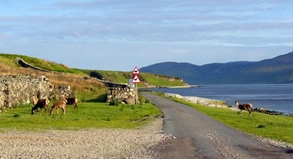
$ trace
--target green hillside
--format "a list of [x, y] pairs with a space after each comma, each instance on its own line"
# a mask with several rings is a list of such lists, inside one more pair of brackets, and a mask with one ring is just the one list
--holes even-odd
[[59, 64], [54, 62], [49, 61], [33, 57], [25, 56], [26, 55], [8, 54], [0, 54], [0, 59], [1, 63], [11, 67], [18, 68], [20, 67], [15, 61], [16, 58], [20, 58], [30, 64], [34, 66], [39, 67], [46, 70], [59, 72], [68, 73], [78, 74], [85, 75], [84, 73], [75, 69], [72, 69], [63, 64]]
[[[139, 76], [141, 83], [138, 84], [139, 87], [158, 86], [160, 87], [177, 86], [182, 86], [187, 85], [187, 84], [183, 82], [181, 78], [169, 76], [158, 75], [149, 73], [145, 73], [141, 72]], [[109, 81], [117, 83], [123, 83], [128, 84], [131, 79], [133, 78], [132, 73], [133, 72], [131, 72], [111, 71], [95, 70], [78, 70], [88, 75], [92, 77], [93, 77], [107, 81]]]
[[[17, 70], [22, 67], [16, 63], [16, 58], [20, 58], [27, 63], [36, 67], [41, 68], [45, 70], [64, 73], [70, 74], [77, 75], [92, 77], [102, 80], [109, 81], [116, 83], [129, 83], [129, 80], [132, 79], [132, 72], [111, 71], [91, 70], [86, 70], [78, 68], [70, 68], [65, 65], [67, 64], [60, 64], [46, 60], [22, 55], [12, 54], [0, 54], [0, 60], [2, 68], [6, 70], [2, 72], [10, 72], [10, 74], [16, 73], [18, 74], [22, 73]], [[142, 82], [138, 85], [139, 87], [154, 86], [168, 87], [169, 86], [182, 86], [186, 85], [181, 78], [168, 76], [157, 75], [149, 73], [141, 73], [140, 78]]]

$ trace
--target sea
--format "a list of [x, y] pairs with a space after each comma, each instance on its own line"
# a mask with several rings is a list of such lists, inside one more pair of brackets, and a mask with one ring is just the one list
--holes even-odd
[[229, 106], [235, 106], [235, 100], [239, 100], [239, 103], [251, 103], [253, 106], [253, 108], [267, 108], [265, 109], [281, 112], [285, 114], [293, 114], [293, 84], [226, 84], [224, 85], [201, 85], [197, 87], [191, 88], [151, 88], [152, 91], [168, 93], [173, 93], [178, 94], [182, 96], [194, 96], [212, 99], [225, 101]]

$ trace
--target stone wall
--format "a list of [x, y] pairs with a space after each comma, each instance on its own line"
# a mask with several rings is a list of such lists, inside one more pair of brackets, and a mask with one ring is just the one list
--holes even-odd
[[68, 97], [76, 97], [76, 92], [72, 90], [70, 90], [70, 86], [58, 86], [54, 88], [49, 81], [45, 76], [41, 76], [19, 75], [15, 75], [13, 76], [0, 76], [0, 108], [13, 108], [20, 104], [27, 104], [31, 102], [32, 102], [32, 97], [34, 96], [38, 98], [44, 98], [53, 99], [53, 98], [57, 99], [59, 95], [63, 94]]
[[15, 61], [21, 66], [26, 68], [30, 68], [41, 71], [48, 72], [52, 72], [38, 67], [36, 67], [27, 63], [23, 60], [20, 58], [16, 58]]
[[[70, 89], [70, 86], [57, 86], [54, 88], [49, 81], [45, 76], [18, 75], [11, 75], [7, 76], [0, 76], [0, 108], [13, 108], [20, 104], [27, 104], [32, 102], [32, 97], [35, 96], [39, 98], [47, 98], [51, 99], [58, 98], [62, 94], [68, 97], [76, 97], [76, 91]], [[136, 89], [125, 85], [116, 85], [109, 88], [107, 94], [107, 102], [109, 102], [113, 99], [129, 104], [138, 104], [138, 98]]]
[[119, 101], [119, 102], [123, 102], [127, 104], [138, 104], [138, 97], [136, 89], [131, 87], [126, 86], [124, 87], [109, 87], [107, 94], [107, 102], [109, 102], [113, 99], [115, 99]]
[[45, 98], [49, 97], [52, 91], [52, 87], [49, 81], [45, 76], [41, 76], [37, 77], [28, 75], [17, 75], [13, 76], [1, 76], [0, 79], [0, 107], [5, 107], [12, 108], [20, 104], [25, 104], [30, 103], [31, 99], [32, 96], [36, 96], [39, 98]]

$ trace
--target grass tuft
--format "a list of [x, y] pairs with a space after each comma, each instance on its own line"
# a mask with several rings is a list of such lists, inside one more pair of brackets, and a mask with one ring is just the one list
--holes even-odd
[[20, 116], [20, 114], [14, 114], [13, 117], [15, 118], [19, 118]]

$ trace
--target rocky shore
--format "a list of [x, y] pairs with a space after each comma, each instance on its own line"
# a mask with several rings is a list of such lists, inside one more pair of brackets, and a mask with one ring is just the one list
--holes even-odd
[[209, 98], [204, 98], [193, 96], [182, 96], [178, 94], [168, 93], [164, 93], [165, 96], [174, 97], [185, 100], [189, 102], [195, 103], [206, 106], [215, 107], [224, 108], [228, 108], [229, 106], [226, 102], [218, 100], [208, 99]]

